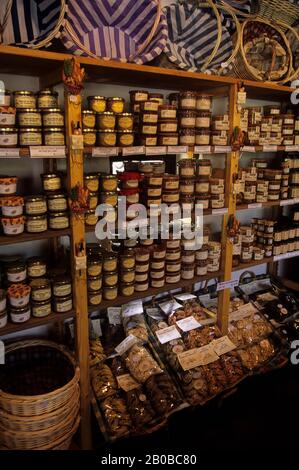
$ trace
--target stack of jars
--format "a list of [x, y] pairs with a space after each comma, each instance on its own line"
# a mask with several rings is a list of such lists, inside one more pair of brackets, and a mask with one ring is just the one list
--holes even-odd
[[275, 224], [273, 252], [273, 256], [284, 254], [295, 251], [299, 250], [299, 228], [298, 223], [290, 222], [289, 218], [283, 218]]
[[240, 261], [246, 263], [250, 262], [252, 260], [253, 254], [253, 249], [255, 236], [254, 235], [254, 230], [252, 226], [241, 226], [240, 229], [240, 236], [241, 246]]
[[[103, 259], [103, 277], [102, 281], [103, 285], [103, 300], [115, 300], [118, 295], [118, 269], [119, 265], [118, 254], [112, 251], [102, 251]], [[93, 295], [99, 298], [100, 296], [100, 290], [93, 292]], [[94, 305], [95, 299], [88, 301]]]
[[181, 272], [182, 262], [181, 251], [182, 253], [181, 240], [179, 239], [171, 238], [166, 241], [165, 260], [165, 283], [170, 284], [178, 283], [181, 278]]
[[193, 210], [195, 201], [195, 181], [196, 167], [196, 163], [195, 159], [184, 158], [184, 159], [179, 160], [178, 164], [179, 168], [180, 185], [179, 188], [179, 197], [180, 203], [183, 209], [189, 209]]
[[103, 263], [103, 259], [101, 251], [99, 245], [95, 244], [87, 244], [87, 275], [88, 297], [88, 304], [91, 306], [97, 306], [101, 303], [102, 299], [102, 281]]
[[151, 246], [150, 257], [150, 286], [153, 287], [159, 288], [164, 286], [165, 281], [166, 255], [166, 248], [165, 244], [159, 244]]
[[262, 173], [263, 179], [269, 183], [268, 186], [268, 201], [277, 201], [280, 199], [281, 193], [282, 171], [282, 170], [271, 169], [267, 168], [267, 169], [262, 170], [258, 173]]
[[130, 107], [134, 117], [134, 129], [138, 137], [138, 142], [140, 145], [151, 146], [157, 146], [158, 117], [158, 109], [160, 105], [163, 105], [164, 101], [163, 95], [155, 93], [150, 93], [145, 90], [130, 90]]
[[209, 241], [208, 244], [208, 257], [207, 272], [215, 272], [219, 271], [220, 267], [221, 255], [221, 243], [216, 241]]
[[125, 198], [125, 205], [127, 212], [127, 216], [128, 220], [135, 218], [136, 214], [136, 210], [130, 210], [130, 206], [134, 204], [138, 204], [139, 200], [140, 192], [139, 183], [141, 179], [141, 174], [138, 172], [130, 172], [124, 171], [126, 172], [118, 173], [118, 175], [120, 190], [119, 195]]
[[135, 288], [134, 286], [136, 292], [143, 292], [147, 290], [149, 286], [149, 271], [150, 251], [148, 247], [143, 245], [141, 245], [135, 249], [135, 255], [136, 259], [135, 268]]
[[[39, 232], [44, 231], [48, 228], [55, 230], [61, 230], [69, 228], [69, 218], [67, 196], [63, 193], [61, 176], [56, 173], [50, 173], [48, 174], [42, 174], [41, 176], [44, 195], [34, 196], [27, 197], [25, 205], [27, 217], [26, 218], [26, 231]], [[48, 212], [48, 220], [47, 217], [47, 210]]]
[[177, 111], [176, 106], [170, 105], [163, 105], [158, 107], [158, 145], [178, 145], [178, 126]]
[[84, 186], [89, 192], [89, 209], [85, 213], [85, 224], [88, 226], [95, 226], [98, 220], [98, 217], [95, 212], [98, 204], [106, 204], [110, 206], [105, 213], [106, 220], [112, 221], [116, 220], [117, 213], [116, 212], [116, 208], [118, 200], [118, 195], [117, 190], [118, 180], [116, 175], [108, 175], [96, 173], [89, 173], [84, 175]]
[[267, 219], [262, 219], [252, 218], [252, 227], [254, 232], [254, 236], [253, 259], [255, 260], [259, 260], [263, 259], [263, 256], [267, 257], [271, 257], [273, 253], [274, 231], [275, 225], [275, 221]]
[[23, 215], [24, 198], [16, 195], [17, 191], [17, 186], [18, 178], [14, 176], [2, 176], [0, 179], [0, 203], [2, 214], [1, 220], [3, 231], [5, 235], [16, 235], [20, 234], [24, 232], [25, 224], [25, 218]]
[[136, 257], [134, 249], [127, 249], [120, 254], [120, 270], [119, 274], [120, 286], [120, 294], [125, 297], [129, 296], [133, 294], [135, 289], [135, 269]]
[[212, 144], [214, 145], [218, 145], [223, 146], [228, 145], [229, 137], [229, 118], [228, 114], [223, 114], [225, 115], [217, 115], [213, 116], [212, 123]]
[[156, 213], [158, 216], [160, 212], [160, 207], [162, 202], [166, 202], [162, 198], [162, 190], [163, 174], [157, 173], [148, 173], [144, 175], [143, 182], [143, 187], [142, 191], [143, 195], [143, 202], [147, 209], [149, 215], [150, 209], [153, 216]]

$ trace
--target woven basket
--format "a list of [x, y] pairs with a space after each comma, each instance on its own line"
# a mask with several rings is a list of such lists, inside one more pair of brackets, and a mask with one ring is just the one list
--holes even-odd
[[0, 5], [0, 43], [33, 48], [39, 48], [47, 46], [58, 34], [63, 24], [66, 8], [66, 0], [1, 0]]
[[161, 0], [69, 0], [65, 24], [61, 37], [63, 44], [70, 53], [78, 55], [87, 55], [94, 58], [101, 58], [107, 60], [115, 60], [123, 62], [134, 62], [140, 64], [148, 62], [160, 55], [166, 45], [167, 35], [167, 25], [165, 17], [161, 13]]
[[290, 2], [289, 0], [259, 0], [259, 5], [257, 15], [259, 18], [268, 20], [281, 21], [286, 24], [292, 26], [299, 17], [299, 6]]
[[49, 341], [43, 340], [28, 340], [9, 345], [6, 349], [5, 354], [5, 365], [1, 366], [0, 371], [0, 408], [11, 414], [19, 416], [28, 416], [32, 417], [50, 413], [62, 407], [72, 400], [78, 390], [79, 374], [79, 370], [72, 355], [67, 351], [65, 347]]
[[[241, 30], [240, 47], [234, 63], [234, 71], [237, 76], [243, 79], [261, 81], [278, 82], [283, 83], [289, 80], [291, 76], [294, 72], [292, 66], [292, 55], [290, 45], [284, 33], [277, 24], [273, 24], [265, 20], [246, 19], [241, 26]], [[282, 55], [279, 63], [273, 52], [274, 48], [279, 48], [279, 51]], [[249, 44], [253, 45], [250, 49], [252, 54], [249, 60]], [[268, 43], [267, 49], [263, 48], [265, 41], [269, 42]], [[256, 53], [255, 48], [260, 48], [259, 53]], [[263, 69], [269, 62], [270, 64], [267, 69]], [[264, 36], [268, 39], [263, 40]]]

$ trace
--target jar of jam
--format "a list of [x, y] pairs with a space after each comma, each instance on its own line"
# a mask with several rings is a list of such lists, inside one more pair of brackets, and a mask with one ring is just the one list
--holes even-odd
[[67, 203], [67, 199], [65, 195], [62, 193], [56, 192], [58, 193], [48, 194], [47, 197], [47, 205], [48, 211], [53, 212], [62, 212], [66, 211], [68, 207]]
[[121, 113], [116, 115], [116, 121], [118, 130], [123, 131], [132, 131], [134, 122], [133, 121], [133, 114], [131, 113]]
[[200, 146], [203, 145], [209, 145], [210, 143], [210, 130], [208, 129], [200, 129], [196, 128], [195, 133], [196, 131], [195, 138], [195, 144]]
[[88, 292], [89, 291], [97, 291], [101, 290], [102, 286], [102, 275], [97, 275], [99, 276], [88, 276], [87, 281]]
[[98, 220], [98, 215], [96, 215], [96, 213], [94, 209], [90, 209], [85, 211], [85, 225], [90, 226], [94, 226], [97, 224]]
[[117, 145], [120, 147], [128, 147], [133, 145], [134, 143], [134, 135], [133, 131], [129, 130], [122, 130], [117, 132]]
[[159, 106], [158, 112], [159, 120], [165, 120], [172, 119], [176, 119], [177, 115], [177, 107], [172, 105], [161, 105], [163, 106]]
[[181, 194], [180, 197], [180, 205], [183, 211], [188, 211], [192, 212], [194, 210], [194, 206], [195, 202], [194, 194]]
[[195, 185], [195, 181], [193, 178], [190, 178], [186, 179], [180, 179], [180, 193], [183, 194], [194, 194]]
[[7, 147], [5, 148], [13, 147], [17, 147], [18, 143], [18, 132], [16, 128], [0, 128], [0, 147]]
[[196, 108], [197, 110], [202, 111], [210, 111], [212, 107], [212, 100], [213, 96], [211, 95], [201, 93], [197, 93]]
[[103, 296], [104, 300], [115, 300], [117, 297], [118, 293], [118, 289], [117, 285], [115, 286], [107, 286], [103, 287]]
[[27, 272], [26, 267], [24, 263], [15, 263], [13, 264], [8, 266], [6, 270], [7, 280], [12, 283], [16, 283], [24, 281], [26, 278]]
[[150, 93], [149, 96], [149, 100], [155, 102], [157, 102], [159, 106], [162, 106], [164, 102], [164, 98], [163, 94], [157, 93]]
[[72, 286], [70, 277], [66, 276], [62, 275], [64, 276], [59, 276], [54, 279], [53, 282], [53, 295], [57, 297], [64, 297], [70, 295], [72, 291]]
[[27, 260], [27, 273], [29, 278], [38, 278], [42, 277], [46, 275], [46, 261], [39, 257], [32, 257]]
[[135, 249], [135, 252], [136, 262], [148, 262], [150, 257], [150, 254], [148, 249], [144, 248], [139, 248], [139, 247]]
[[182, 253], [182, 263], [184, 264], [188, 264], [195, 263], [195, 253], [197, 252], [190, 250], [183, 250]]
[[187, 280], [192, 279], [194, 278], [195, 270], [195, 265], [194, 263], [191, 263], [187, 264], [182, 264], [181, 271], [181, 278]]
[[48, 227], [47, 219], [47, 215], [40, 215], [36, 216], [27, 216], [26, 219], [26, 231], [29, 233], [40, 233], [46, 231]]
[[168, 284], [175, 284], [179, 282], [180, 282], [181, 278], [181, 273], [180, 271], [178, 272], [167, 272], [165, 278], [165, 282]]
[[98, 129], [103, 130], [114, 130], [116, 125], [116, 116], [113, 112], [105, 111], [107, 112], [99, 113], [97, 115], [97, 125]]
[[179, 188], [179, 176], [177, 175], [164, 174], [163, 179], [163, 189], [168, 190], [178, 190]]
[[165, 262], [164, 258], [161, 260], [152, 260], [150, 264], [150, 269], [153, 270], [164, 270], [165, 266]]
[[135, 267], [135, 251], [132, 249], [130, 249], [120, 255], [120, 266], [122, 270], [131, 269]]
[[180, 196], [179, 192], [177, 191], [164, 191], [162, 195], [162, 202], [167, 204], [171, 204], [179, 202]]
[[132, 103], [137, 102], [141, 102], [146, 101], [149, 99], [149, 95], [148, 91], [144, 90], [132, 90], [129, 92], [130, 96], [130, 100]]
[[179, 144], [181, 145], [194, 146], [195, 144], [195, 129], [187, 128], [182, 128], [184, 129], [180, 129], [179, 138]]
[[105, 252], [103, 256], [103, 271], [106, 272], [112, 272], [117, 271], [118, 262], [118, 258], [116, 253], [110, 252]]
[[166, 134], [159, 134], [158, 137], [158, 145], [163, 146], [177, 146], [179, 141], [179, 137], [177, 133], [168, 133]]
[[40, 109], [32, 108], [24, 108], [18, 112], [18, 123], [20, 127], [29, 127], [27, 128], [36, 127], [41, 127], [42, 125], [42, 117]]
[[107, 147], [112, 147], [116, 146], [116, 131], [108, 129], [104, 130], [102, 130], [98, 132], [98, 143], [100, 146]]
[[196, 205], [202, 205], [202, 209], [205, 210], [207, 210], [209, 207], [210, 203], [210, 199], [211, 197], [209, 193], [202, 193], [200, 194], [196, 194]]
[[151, 287], [156, 288], [160, 288], [164, 286], [165, 284], [165, 276], [161, 277], [163, 278], [157, 279], [151, 279], [150, 282]]
[[180, 109], [192, 110], [196, 110], [197, 93], [193, 91], [184, 91], [186, 92], [181, 92], [179, 95], [179, 105]]
[[98, 255], [92, 255], [94, 256], [89, 256], [87, 260], [87, 272], [88, 276], [97, 276], [101, 275], [102, 271], [103, 260], [101, 259], [103, 258]]
[[211, 125], [211, 112], [207, 111], [198, 111], [197, 114], [196, 118], [196, 122], [195, 127], [198, 129], [203, 129], [201, 128], [209, 129]]
[[64, 146], [65, 144], [65, 137], [64, 128], [46, 128], [44, 131], [44, 144], [47, 146]]
[[37, 278], [39, 279], [35, 279], [30, 282], [31, 292], [31, 299], [34, 301], [43, 301], [47, 300], [51, 298], [51, 286], [50, 281], [44, 278]]
[[120, 273], [120, 279], [121, 283], [131, 283], [135, 281], [135, 268], [130, 269], [122, 270]]
[[207, 275], [208, 267], [208, 261], [206, 260], [200, 260], [196, 262], [196, 275], [198, 276], [202, 276]]
[[95, 111], [91, 110], [83, 110], [82, 113], [82, 120], [83, 130], [87, 128], [88, 129], [94, 129], [96, 124], [96, 115]]
[[114, 207], [117, 205], [118, 198], [118, 194], [115, 192], [102, 192], [104, 193], [100, 193], [100, 202], [105, 204], [110, 205]]
[[[117, 191], [117, 187], [118, 181], [116, 176], [114, 175], [101, 175], [101, 179], [100, 177], [101, 183], [102, 191], [113, 192]], [[97, 188], [96, 192], [98, 190]]]
[[210, 190], [210, 182], [209, 178], [205, 177], [200, 177], [196, 179], [195, 184], [195, 191], [197, 195], [204, 194], [208, 194]]
[[37, 106], [39, 109], [52, 108], [56, 108], [58, 105], [58, 92], [54, 91], [50, 89], [46, 89], [38, 92], [37, 97]]
[[196, 111], [188, 110], [181, 110], [179, 114], [179, 125], [180, 129], [185, 128], [195, 128], [196, 116]]
[[185, 158], [178, 161], [179, 169], [179, 173], [180, 177], [194, 177], [195, 175], [195, 160], [193, 159]]
[[211, 194], [210, 200], [211, 202], [211, 208], [214, 209], [223, 208], [224, 206], [224, 194]]
[[0, 92], [0, 103], [2, 106], [9, 107], [11, 106], [11, 91], [6, 89], [1, 85]]
[[25, 211], [27, 215], [41, 215], [46, 214], [47, 210], [47, 201], [45, 196], [41, 196], [37, 195], [39, 196], [30, 196], [26, 197], [25, 202]]
[[96, 145], [97, 135], [96, 130], [91, 128], [83, 128], [83, 138], [84, 146], [94, 146]]
[[210, 177], [212, 172], [212, 165], [210, 160], [206, 159], [201, 159], [203, 160], [198, 160], [196, 163], [196, 170], [197, 176], [204, 177]]
[[14, 106], [18, 109], [23, 108], [36, 108], [36, 100], [35, 93], [31, 91], [15, 91], [14, 93], [13, 91], [14, 99]]
[[65, 229], [69, 227], [69, 216], [67, 211], [63, 212], [55, 212], [49, 214], [49, 228], [55, 230], [60, 230]]
[[153, 111], [143, 111], [142, 115], [141, 113], [140, 116], [140, 122], [143, 124], [147, 124], [145, 123], [156, 125], [158, 121], [158, 113]]
[[140, 262], [136, 263], [135, 270], [136, 274], [139, 273], [148, 273], [149, 267], [149, 262], [143, 261], [145, 262]]
[[208, 258], [208, 245], [203, 244], [201, 249], [196, 251], [195, 255], [196, 259], [196, 261], [200, 261], [207, 260]]
[[97, 113], [101, 113], [105, 111], [106, 109], [106, 98], [98, 95], [99, 96], [90, 96], [87, 98], [89, 107], [92, 110]]
[[[217, 146], [226, 146], [228, 142], [228, 135], [227, 131], [223, 130], [213, 130], [211, 133], [211, 144]], [[255, 144], [258, 145], [258, 144], [259, 143]]]
[[52, 311], [51, 306], [51, 299], [49, 299], [44, 301], [38, 302], [33, 301], [31, 302], [32, 316], [35, 317], [40, 318], [45, 317], [51, 314]]
[[163, 244], [159, 245], [154, 245], [152, 249], [151, 255], [153, 260], [160, 260], [165, 258], [166, 254], [166, 246]]
[[131, 283], [121, 283], [120, 287], [120, 291], [121, 295], [126, 297], [129, 296], [133, 295], [134, 291], [134, 287], [135, 283], [133, 282], [129, 282]]
[[[156, 134], [148, 134], [150, 135], [143, 134], [139, 134], [139, 144], [143, 146], [156, 146], [157, 144], [157, 139], [158, 139]], [[159, 145], [164, 145], [161, 143], [159, 143]]]
[[176, 261], [181, 259], [181, 248], [176, 248], [172, 249], [167, 249], [165, 257], [166, 259], [166, 261]]
[[19, 144], [21, 147], [26, 146], [41, 146], [42, 144], [42, 133], [41, 128], [20, 128], [19, 133]]
[[165, 272], [164, 268], [160, 269], [155, 269], [151, 268], [150, 273], [150, 278], [153, 279], [159, 279], [164, 278], [165, 274]]
[[92, 173], [88, 174], [85, 174], [84, 177], [84, 184], [85, 188], [92, 192], [97, 192], [99, 189], [99, 177], [98, 173]]
[[148, 280], [148, 275], [147, 271], [146, 273], [137, 273], [136, 271], [135, 276], [135, 281], [138, 282], [147, 282]]
[[176, 133], [178, 129], [178, 123], [176, 119], [166, 119], [162, 121], [159, 121], [158, 126], [158, 132], [159, 134], [170, 133]]
[[53, 300], [53, 308], [56, 313], [63, 313], [71, 311], [73, 307], [73, 302], [72, 295], [67, 295], [69, 296], [61, 297], [54, 297]]
[[4, 128], [8, 127], [10, 128], [14, 128], [16, 124], [16, 112], [15, 108], [5, 108], [0, 106], [0, 123], [3, 129]]
[[100, 291], [89, 291], [88, 294], [88, 304], [91, 306], [97, 306], [101, 304], [102, 300], [102, 290], [98, 290]]
[[10, 318], [13, 324], [14, 323], [24, 323], [30, 319], [31, 313], [31, 308], [29, 302], [27, 305], [20, 307], [16, 307], [10, 306]]
[[51, 109], [47, 109], [43, 110], [42, 118], [44, 127], [55, 127], [53, 128], [60, 127], [64, 127], [64, 115], [63, 111], [58, 108], [49, 108]]
[[61, 178], [58, 174], [52, 173], [48, 174], [41, 174], [43, 189], [46, 192], [56, 191], [61, 189]]
[[141, 282], [135, 282], [134, 290], [137, 292], [144, 292], [148, 290], [149, 286], [149, 285], [148, 281], [143, 281]]
[[2, 216], [7, 217], [15, 217], [23, 215], [24, 198], [19, 196], [7, 196], [3, 198], [0, 198], [0, 205], [2, 213]]
[[124, 107], [125, 101], [123, 98], [119, 97], [110, 97], [108, 98], [107, 99], [107, 110], [116, 114], [125, 112], [124, 111]]

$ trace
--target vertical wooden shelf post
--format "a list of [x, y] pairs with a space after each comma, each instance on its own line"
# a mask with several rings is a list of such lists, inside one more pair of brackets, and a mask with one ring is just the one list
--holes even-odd
[[[76, 247], [83, 243], [85, 248], [85, 236], [84, 215], [77, 215], [71, 214], [71, 254], [74, 304], [76, 316], [76, 349], [77, 357], [80, 369], [81, 413], [81, 445], [82, 449], [86, 450], [91, 448], [90, 396], [89, 363], [89, 332], [88, 311], [87, 292], [86, 269], [76, 270], [75, 258], [77, 254]], [[68, 174], [68, 192], [78, 184], [83, 186], [83, 150], [73, 150], [71, 146], [72, 122], [81, 124], [81, 103], [82, 99], [80, 95], [70, 95], [65, 91], [65, 102], [66, 128], [68, 152], [68, 162], [67, 166]]]
[[[226, 158], [225, 184], [226, 192], [226, 206], [228, 209], [228, 213], [223, 217], [222, 234], [221, 242], [223, 250], [222, 261], [223, 274], [222, 281], [228, 281], [232, 279], [232, 274], [233, 244], [227, 234], [227, 227], [230, 216], [235, 216], [236, 212], [236, 198], [234, 192], [234, 175], [238, 173], [239, 151], [231, 151]], [[220, 329], [223, 334], [226, 334], [228, 330], [228, 324], [230, 297], [230, 289], [225, 289], [219, 292], [217, 322]], [[237, 83], [229, 86], [229, 111], [230, 135], [232, 135], [233, 131], [236, 127], [240, 127], [240, 114], [237, 107], [238, 87]]]

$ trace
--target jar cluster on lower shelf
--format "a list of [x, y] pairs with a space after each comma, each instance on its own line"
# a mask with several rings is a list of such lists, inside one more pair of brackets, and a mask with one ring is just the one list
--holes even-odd
[[43, 189], [45, 193], [31, 196], [16, 196], [17, 188], [18, 178], [14, 176], [6, 176], [0, 177], [0, 203], [2, 214], [1, 219], [4, 235], [18, 235], [25, 231], [32, 234], [45, 232], [49, 229], [56, 230], [68, 229], [69, 225], [69, 218], [67, 197], [61, 189], [62, 185], [60, 175], [53, 173], [41, 175]]
[[50, 277], [47, 267], [46, 261], [40, 257], [32, 257], [24, 261], [19, 257], [14, 257], [15, 259], [7, 262], [3, 265], [2, 282], [4, 288], [0, 290], [0, 328], [6, 326], [8, 319], [13, 323], [23, 323], [28, 321], [31, 317], [40, 318], [46, 317], [53, 312], [58, 313], [63, 313], [71, 311], [73, 307], [72, 290], [72, 285], [70, 275], [64, 274]]

